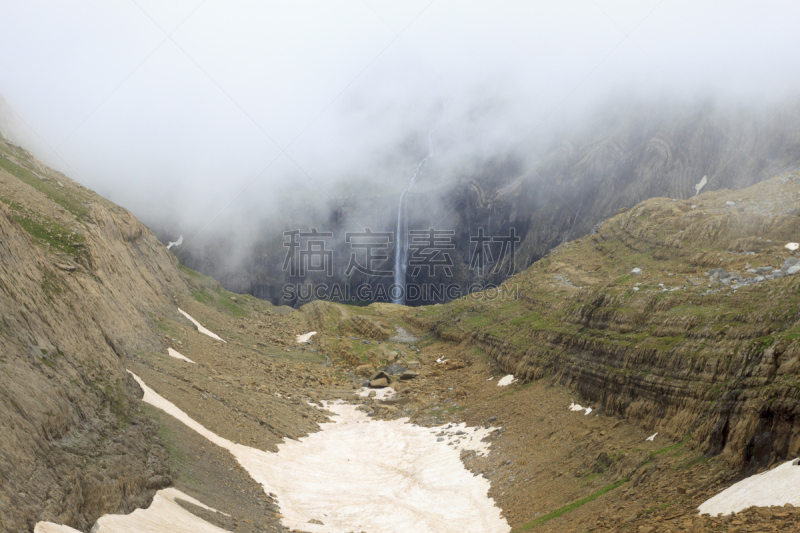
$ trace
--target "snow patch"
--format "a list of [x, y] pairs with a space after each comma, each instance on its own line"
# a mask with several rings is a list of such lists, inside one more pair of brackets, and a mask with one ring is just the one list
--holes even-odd
[[790, 242], [785, 245], [785, 249], [792, 251], [797, 251], [800, 247], [800, 243], [792, 242]]
[[179, 308], [178, 311], [185, 317], [193, 323], [197, 328], [199, 332], [220, 341], [225, 342], [222, 338], [217, 335], [204, 327], [187, 313]]
[[506, 375], [498, 381], [497, 386], [507, 386], [517, 381], [518, 380], [514, 378], [514, 375]]
[[646, 438], [645, 440], [648, 441], [652, 442], [658, 434], [658, 432], [657, 432], [652, 435]]
[[707, 176], [704, 175], [700, 182], [695, 185], [694, 188], [696, 189], [696, 193], [695, 195], [699, 194], [699, 193], [707, 183]]
[[[469, 428], [464, 424], [427, 428], [407, 423], [408, 418], [386, 421], [372, 420], [354, 406], [343, 402], [323, 403], [324, 407], [335, 414], [334, 421], [320, 424], [321, 430], [299, 440], [289, 440], [279, 445], [278, 453], [267, 452], [231, 442], [211, 432], [147, 386], [139, 377], [131, 373], [144, 391], [143, 401], [168, 413], [219, 446], [228, 450], [264, 490], [276, 494], [284, 526], [314, 533], [362, 531], [427, 532], [459, 532], [506, 533], [512, 530], [489, 495], [490, 481], [466, 470], [460, 459], [461, 450], [472, 450], [481, 455], [488, 454], [490, 443], [482, 442], [495, 428]], [[445, 435], [433, 439], [431, 429], [442, 431]], [[309, 523], [313, 519], [325, 525]]]
[[796, 460], [786, 462], [771, 470], [751, 476], [729, 487], [700, 505], [698, 509], [701, 514], [707, 513], [713, 516], [738, 512], [752, 506], [766, 507], [771, 506], [782, 506], [789, 503], [795, 506], [800, 506], [800, 468]]
[[584, 407], [579, 404], [572, 402], [569, 407], [569, 411], [575, 412], [584, 411], [584, 415], [589, 415], [593, 410], [593, 408], [589, 407]]
[[[167, 531], [174, 533], [225, 533], [226, 530], [220, 528], [191, 513], [179, 505], [175, 500], [180, 499], [214, 512], [219, 512], [174, 488], [170, 487], [157, 492], [150, 506], [146, 509], [138, 509], [127, 515], [103, 515], [91, 530], [96, 533], [160, 533]], [[68, 526], [47, 522], [38, 522], [34, 529], [34, 533], [80, 533], [79, 531]]]
[[195, 362], [184, 356], [175, 350], [171, 348], [168, 348], [168, 354], [172, 357], [186, 361], [193, 364], [197, 364]]
[[296, 339], [297, 343], [308, 343], [309, 339], [314, 335], [318, 333], [314, 331], [315, 332], [311, 332], [301, 335], [296, 335]]
[[443, 359], [442, 357], [438, 357], [436, 361], [437, 364], [442, 364], [448, 361], [450, 359]]
[[183, 242], [183, 235], [180, 235], [177, 241], [172, 242], [172, 241], [168, 243], [167, 249], [169, 250], [170, 249], [174, 246], [180, 246]]
[[368, 397], [370, 392], [374, 391], [376, 393], [374, 397], [375, 399], [380, 400], [387, 399], [395, 395], [396, 391], [390, 387], [386, 387], [379, 389], [374, 389], [366, 387], [362, 387], [360, 390], [354, 393], [360, 397]]

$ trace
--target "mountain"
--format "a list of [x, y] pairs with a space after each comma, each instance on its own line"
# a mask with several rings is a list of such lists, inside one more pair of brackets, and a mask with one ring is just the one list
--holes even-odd
[[141, 410], [140, 391], [127, 372], [123, 361], [135, 352], [155, 349], [161, 345], [151, 314], [174, 312], [174, 296], [189, 295], [175, 259], [134, 216], [61, 174], [43, 166], [26, 151], [0, 139], [0, 426], [0, 523], [4, 531], [31, 530], [37, 520], [50, 519], [88, 529], [100, 515], [111, 512], [128, 512], [148, 504], [155, 490], [171, 484], [167, 453], [156, 437], [157, 427]]
[[[416, 274], [409, 268], [405, 282], [421, 285], [456, 284], [459, 294], [501, 282], [511, 273], [522, 271], [560, 244], [590, 233], [596, 224], [648, 198], [663, 197], [687, 200], [700, 190], [741, 189], [800, 166], [800, 103], [793, 101], [770, 107], [699, 104], [638, 103], [611, 106], [604, 113], [588, 118], [582, 127], [563, 127], [551, 145], [524, 143], [504, 157], [483, 161], [470, 161], [444, 175], [421, 174], [407, 200], [407, 218], [409, 230], [437, 229], [452, 232], [445, 240], [454, 247], [445, 251], [453, 262], [450, 271], [421, 269]], [[252, 241], [230, 237], [200, 238], [192, 247], [177, 252], [185, 264], [219, 280], [228, 289], [252, 294], [270, 301], [298, 306], [309, 300], [285, 295], [284, 284], [330, 284], [368, 285], [373, 289], [367, 301], [391, 301], [386, 295], [394, 277], [386, 274], [368, 275], [358, 271], [347, 272], [352, 253], [364, 254], [347, 243], [346, 234], [370, 228], [374, 232], [397, 232], [398, 194], [387, 194], [384, 187], [362, 187], [362, 194], [352, 193], [309, 207], [309, 198], [285, 198], [281, 209], [259, 226]], [[310, 272], [302, 276], [291, 276], [283, 269], [287, 252], [285, 231], [298, 230], [306, 232], [313, 228], [332, 233], [326, 245], [332, 252], [332, 275]], [[484, 271], [477, 270], [472, 262], [480, 227], [486, 235], [499, 238], [515, 233], [520, 240], [511, 266], [511, 254], [505, 254], [502, 265], [490, 263]], [[391, 243], [374, 266], [376, 271], [394, 270], [395, 245]], [[407, 302], [411, 305], [439, 303], [452, 298], [435, 295]], [[492, 261], [501, 257], [500, 244], [491, 242]], [[408, 176], [398, 176], [397, 193], [407, 185]]]
[[[500, 286], [440, 305], [410, 307], [381, 303], [355, 307], [317, 300], [296, 310], [225, 290], [216, 281], [183, 266], [133, 215], [42, 164], [22, 149], [3, 140], [0, 149], [0, 523], [6, 531], [44, 531], [43, 520], [57, 531], [91, 531], [100, 517], [114, 512], [123, 523], [137, 509], [152, 508], [155, 492], [168, 486], [181, 509], [214, 526], [238, 532], [286, 531], [284, 510], [291, 509], [297, 523], [319, 530], [329, 518], [291, 480], [304, 476], [302, 453], [280, 468], [289, 472], [287, 485], [268, 490], [272, 479], [257, 480], [230, 449], [270, 458], [281, 449], [303, 450], [311, 433], [328, 431], [338, 420], [317, 406], [327, 399], [356, 404], [352, 439], [377, 446], [368, 456], [342, 452], [338, 473], [372, 498], [377, 489], [388, 491], [381, 501], [403, 516], [416, 509], [400, 489], [443, 474], [429, 459], [427, 446], [451, 451], [457, 467], [488, 480], [488, 497], [511, 528], [559, 532], [573, 530], [732, 530], [745, 522], [765, 531], [794, 530], [800, 523], [800, 509], [757, 507], [723, 518], [698, 517], [697, 506], [751, 473], [763, 472], [800, 453], [795, 424], [800, 387], [800, 245], [800, 172], [785, 172], [746, 188], [709, 190], [688, 198], [652, 197], [592, 226], [583, 237], [563, 242]], [[401, 443], [381, 437], [381, 419], [403, 434], [409, 421], [424, 441], [400, 468], [391, 465], [400, 482], [381, 479], [385, 449]], [[485, 454], [455, 447], [480, 433]], [[184, 413], [180, 420], [163, 409], [165, 402]], [[416, 515], [424, 524], [442, 523], [439, 517]], [[390, 381], [396, 394], [384, 396], [383, 380]], [[337, 479], [317, 485], [338, 491]], [[353, 507], [343, 506], [344, 523]]]
[[738, 191], [721, 190], [704, 193], [690, 199], [652, 198], [600, 224], [592, 234], [558, 246], [527, 270], [505, 281], [499, 292], [480, 293], [443, 306], [423, 307], [407, 317], [441, 338], [483, 349], [506, 371], [525, 381], [545, 379], [568, 387], [609, 414], [625, 418], [676, 440], [686, 438], [703, 453], [722, 456], [734, 468], [754, 471], [800, 454], [800, 439], [797, 435], [800, 358], [800, 256], [795, 243], [800, 240], [800, 173], [793, 171]]

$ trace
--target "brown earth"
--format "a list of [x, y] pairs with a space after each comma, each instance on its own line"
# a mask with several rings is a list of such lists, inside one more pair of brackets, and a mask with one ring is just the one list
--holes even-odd
[[[685, 201], [654, 198], [605, 222], [595, 234], [565, 245], [504, 284], [507, 298], [468, 298], [447, 305], [420, 309], [408, 314], [408, 320], [446, 340], [483, 348], [505, 370], [527, 381], [550, 377], [613, 413], [677, 440], [687, 435], [704, 452], [723, 455], [732, 467], [752, 472], [798, 454], [800, 438], [795, 422], [798, 418], [800, 341], [800, 278], [779, 269], [800, 259], [783, 245], [800, 239], [800, 174], [788, 174], [741, 191], [716, 191]], [[759, 275], [747, 269], [774, 266], [783, 277], [751, 283]], [[642, 268], [642, 275], [631, 275], [632, 268]]]
[[128, 512], [148, 504], [154, 491], [171, 483], [167, 454], [156, 436], [157, 426], [141, 412], [137, 387], [125, 372], [124, 360], [135, 351], [153, 349], [160, 343], [149, 313], [173, 313], [175, 296], [189, 294], [178, 273], [176, 261], [141, 223], [125, 211], [35, 161], [28, 153], [0, 141], [0, 429], [0, 530], [29, 531], [37, 520], [53, 520], [86, 530], [105, 512]]
[[[797, 529], [800, 517], [793, 508], [755, 509], [726, 518], [697, 517], [696, 506], [748, 472], [765, 469], [796, 452], [793, 418], [795, 403], [797, 280], [791, 276], [735, 289], [703, 274], [722, 263], [727, 271], [780, 263], [791, 255], [781, 247], [800, 230], [795, 177], [734, 193], [718, 192], [696, 198], [701, 211], [666, 199], [651, 200], [605, 224], [597, 234], [561, 248], [514, 280], [520, 288], [511, 302], [461, 301], [416, 311], [387, 304], [353, 307], [318, 302], [295, 312], [223, 290], [215, 281], [184, 268], [132, 215], [37, 163], [26, 153], [3, 142], [0, 151], [0, 354], [0, 524], [5, 531], [28, 531], [41, 519], [89, 530], [98, 516], [147, 506], [155, 490], [171, 484], [231, 517], [191, 507], [191, 511], [232, 532], [281, 531], [279, 507], [229, 455], [160, 411], [141, 405], [141, 391], [125, 370], [129, 369], [211, 431], [236, 442], [273, 452], [284, 439], [296, 439], [316, 430], [326, 415], [307, 402], [343, 398], [360, 403], [372, 417], [409, 417], [413, 423], [429, 426], [456, 422], [495, 427], [490, 456], [462, 455], [466, 467], [491, 481], [491, 494], [515, 530], [566, 531], [784, 531]], [[354, 374], [358, 366], [384, 367], [392, 360], [419, 373], [417, 378], [392, 383], [400, 394], [387, 402], [353, 397], [365, 377]], [[177, 311], [178, 306], [225, 339], [225, 344], [202, 335]], [[672, 283], [670, 273], [681, 276], [683, 289], [662, 293], [657, 283]], [[507, 387], [497, 387], [498, 378], [511, 370], [522, 380]], [[308, 345], [297, 345], [294, 335], [318, 330]], [[589, 415], [567, 410], [572, 401], [594, 408]], [[752, 436], [761, 437], [745, 462], [741, 453]], [[400, 328], [417, 336], [418, 340], [397, 341]], [[197, 363], [168, 357], [169, 346]], [[645, 270], [636, 280], [627, 273], [636, 265]]]
[[[572, 401], [586, 402], [553, 379], [501, 387], [496, 384], [502, 373], [496, 362], [483, 351], [467, 343], [460, 344], [428, 338], [412, 346], [341, 335], [328, 324], [328, 330], [319, 332], [316, 345], [323, 353], [344, 342], [350, 350], [367, 345], [373, 366], [379, 367], [389, 362], [380, 356], [390, 348], [402, 352], [401, 365], [414, 361], [420, 364], [418, 379], [392, 383], [399, 395], [388, 401], [354, 398], [352, 392], [362, 379], [350, 375], [351, 368], [326, 368], [323, 358], [307, 349], [278, 350], [273, 363], [269, 351], [218, 359], [228, 348], [186, 328], [179, 337], [186, 355], [199, 362], [198, 367], [154, 353], [151, 357], [161, 369], [153, 373], [145, 366], [132, 365], [160, 393], [208, 426], [233, 440], [271, 450], [258, 439], [277, 443], [270, 431], [246, 420], [245, 406], [255, 405], [258, 413], [274, 405], [276, 387], [259, 391], [236, 378], [244, 372], [254, 376], [253, 365], [277, 372], [296, 364], [298, 388], [282, 387], [281, 394], [296, 394], [304, 398], [350, 398], [371, 415], [381, 418], [409, 417], [413, 423], [429, 426], [459, 422], [502, 428], [491, 436], [492, 451], [487, 459], [464, 453], [462, 457], [468, 469], [491, 480], [491, 494], [515, 530], [546, 514], [619, 482], [611, 491], [560, 517], [535, 526], [532, 530], [559, 532], [570, 531], [652, 531], [735, 531], [740, 522], [754, 531], [778, 531], [800, 517], [792, 508], [771, 512], [779, 517], [762, 519], [764, 511], [741, 513], [739, 517], [718, 519], [697, 516], [696, 506], [742, 476], [731, 470], [721, 456], [709, 457], [690, 439], [674, 440], [658, 435], [653, 442], [646, 441], [650, 431], [607, 412], [599, 405], [583, 403], [596, 409], [589, 416], [567, 410]], [[203, 323], [224, 337], [235, 334], [235, 323], [224, 316], [207, 313]], [[348, 309], [349, 315], [363, 313], [375, 322], [395, 314], [403, 324], [402, 310], [392, 306], [377, 308]], [[215, 389], [171, 385], [187, 378], [196, 380], [196, 372], [208, 372]], [[201, 492], [178, 476], [178, 487], [205, 502]], [[320, 311], [331, 304], [317, 303], [316, 316], [344, 316], [338, 311]], [[206, 406], [208, 392], [218, 398], [219, 407], [209, 410]], [[274, 415], [274, 422], [294, 420], [291, 411]], [[243, 346], [259, 337], [255, 329], [252, 336], [238, 338]], [[308, 417], [321, 416], [306, 406]], [[307, 313], [297, 313], [291, 317], [300, 321]], [[226, 512], [231, 508], [222, 503], [215, 507]], [[437, 358], [450, 359], [446, 364], [436, 364]], [[194, 468], [203, 468], [200, 454]], [[314, 423], [302, 428], [313, 432]], [[314, 354], [316, 360], [300, 361]]]
[[[490, 426], [502, 428], [491, 435], [492, 450], [488, 458], [465, 453], [462, 458], [469, 469], [492, 482], [491, 494], [515, 531], [548, 514], [606, 488], [610, 491], [568, 513], [529, 528], [533, 531], [568, 532], [603, 531], [786, 531], [800, 524], [800, 509], [750, 510], [729, 518], [698, 517], [697, 506], [742, 477], [742, 471], [732, 470], [723, 456], [709, 456], [690, 438], [675, 440], [659, 434], [652, 442], [646, 441], [651, 431], [609, 412], [600, 405], [588, 402], [559, 383], [557, 377], [499, 387], [496, 382], [504, 374], [498, 364], [484, 351], [467, 342], [456, 343], [429, 338], [414, 345], [399, 348], [405, 352], [404, 363], [413, 360], [420, 363], [418, 379], [393, 382], [399, 394], [388, 401], [358, 400], [368, 414], [381, 418], [409, 417], [411, 422], [427, 426], [465, 422], [471, 426]], [[573, 401], [595, 409], [588, 415], [567, 410]], [[390, 307], [354, 311], [373, 314], [371, 319], [392, 313]], [[345, 339], [323, 334], [319, 341], [326, 346]], [[381, 353], [384, 343], [371, 341], [375, 354]], [[361, 344], [364, 338], [347, 338], [352, 345]], [[378, 368], [387, 360], [371, 360]], [[397, 308], [395, 313], [398, 318], [406, 311]], [[450, 360], [445, 364], [436, 364], [438, 358]], [[320, 307], [335, 305], [316, 303]]]

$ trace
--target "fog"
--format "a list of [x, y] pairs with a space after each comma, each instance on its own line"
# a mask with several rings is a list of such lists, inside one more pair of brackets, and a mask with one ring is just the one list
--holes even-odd
[[246, 234], [282, 205], [337, 201], [343, 195], [373, 191], [400, 195], [420, 158], [426, 154], [429, 131], [435, 153], [419, 182], [445, 180], [482, 160], [534, 159], [563, 134], [614, 103], [670, 101], [697, 107], [728, 105], [778, 110], [800, 90], [798, 61], [800, 6], [797, 2], [691, 1], [480, 2], [450, 1], [258, 2], [205, 0], [162, 2], [147, 0], [61, 2], [36, 0], [4, 3], [0, 29], [0, 126], [5, 136], [32, 151], [41, 160], [127, 208], [149, 224], [185, 234], [188, 247], [200, 232]]

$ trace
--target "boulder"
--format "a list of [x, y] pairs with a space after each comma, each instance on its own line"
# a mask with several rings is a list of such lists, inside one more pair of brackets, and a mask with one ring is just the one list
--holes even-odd
[[404, 380], [414, 379], [414, 378], [418, 377], [418, 373], [413, 371], [407, 370], [400, 374], [399, 379]]
[[374, 373], [370, 376], [369, 380], [370, 382], [381, 379], [386, 379], [387, 383], [391, 383], [391, 379], [390, 374], [386, 373], [386, 372], [382, 370]]
[[375, 373], [375, 369], [373, 365], [369, 364], [363, 364], [365, 365], [360, 365], [356, 367], [355, 372], [357, 376], [368, 377]]
[[406, 368], [398, 364], [393, 364], [383, 368], [382, 371], [390, 376], [397, 375], [401, 374], [407, 370]]
[[781, 270], [785, 272], [790, 268], [797, 265], [799, 262], [800, 264], [800, 258], [792, 257], [786, 259], [783, 263], [781, 267]]
[[389, 382], [387, 378], [379, 378], [377, 379], [371, 380], [369, 383], [370, 387], [375, 388], [384, 388], [388, 386]]

